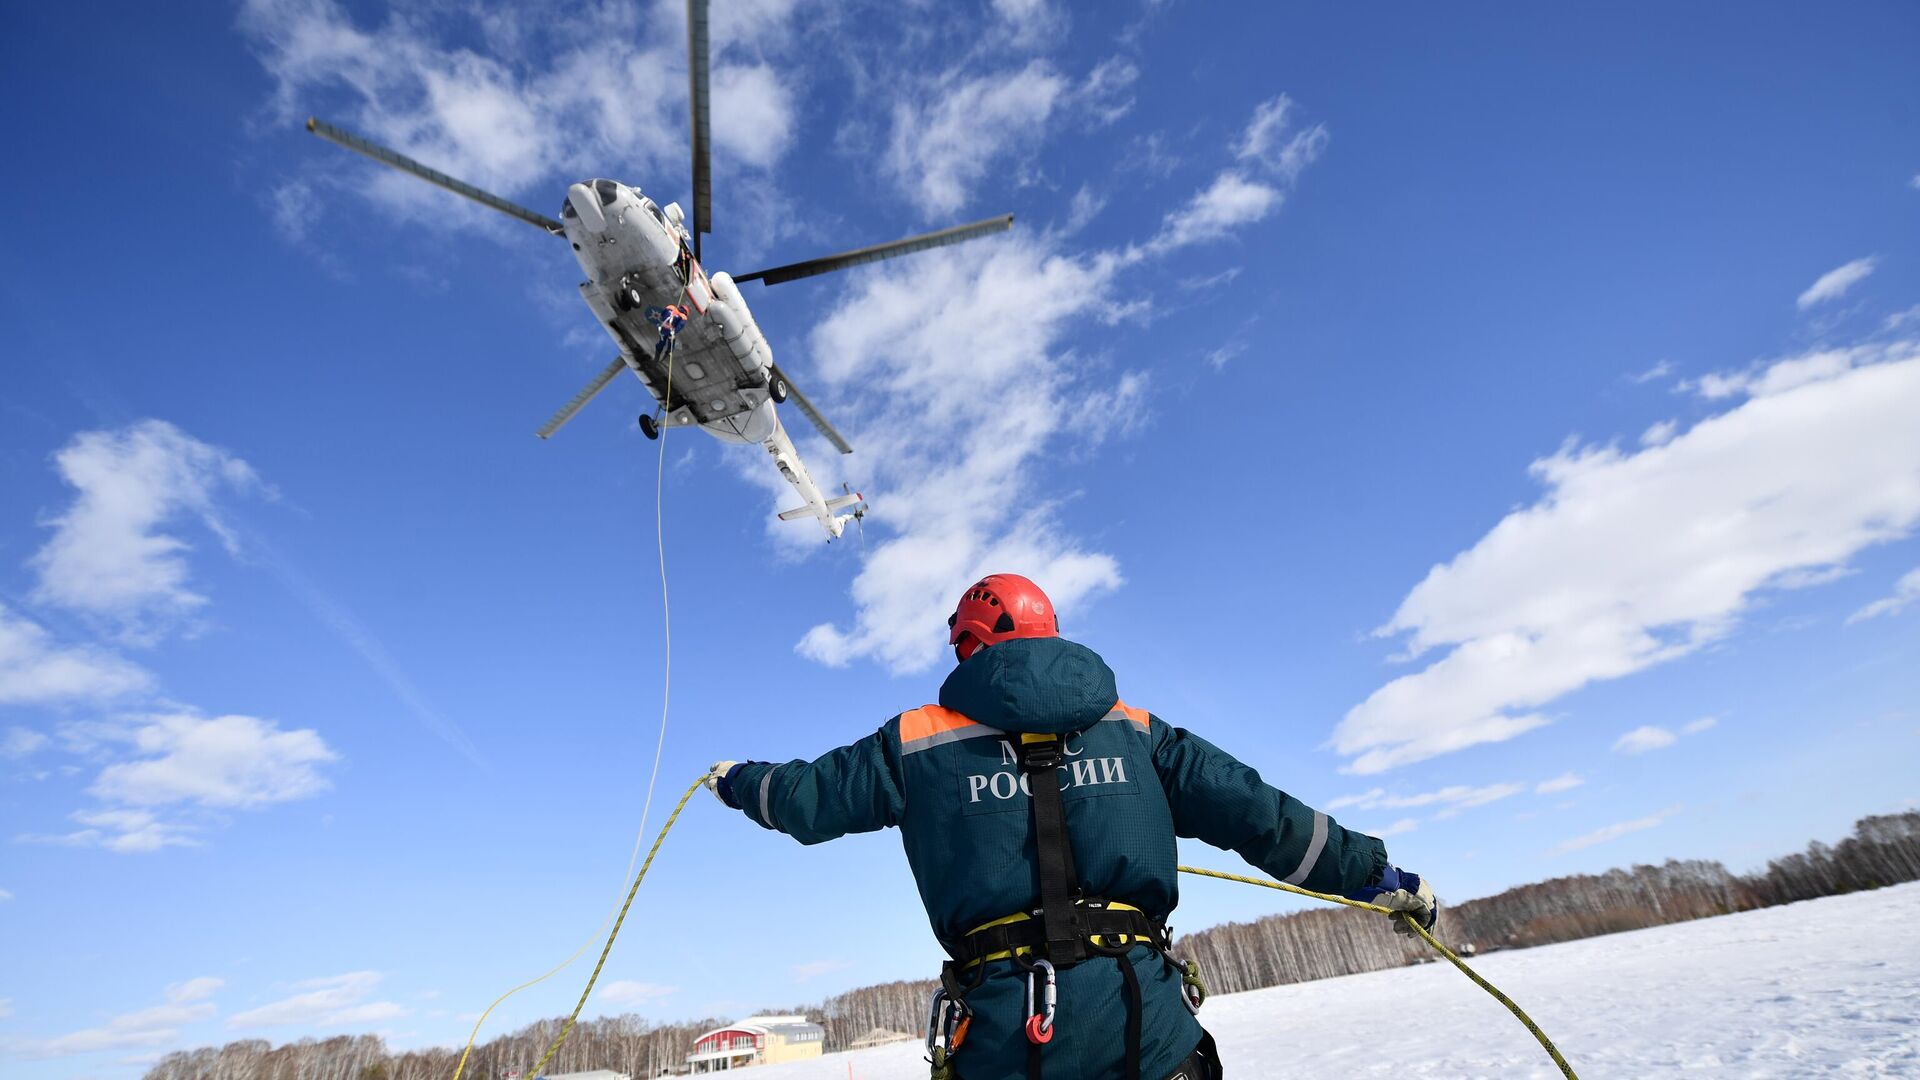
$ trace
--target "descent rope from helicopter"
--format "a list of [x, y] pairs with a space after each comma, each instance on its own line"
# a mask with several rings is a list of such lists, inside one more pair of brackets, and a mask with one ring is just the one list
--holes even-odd
[[1269, 888], [1342, 905], [1371, 911], [1400, 919], [1455, 967], [1497, 1000], [1519, 1020], [1546, 1051], [1567, 1080], [1577, 1080], [1576, 1074], [1548, 1036], [1519, 1006], [1490, 982], [1473, 970], [1455, 953], [1431, 935], [1410, 913], [1330, 894], [1316, 892], [1282, 882], [1183, 865], [1178, 865], [1179, 872]]
[[[529, 1075], [536, 1077], [569, 1036], [599, 976], [640, 885], [662, 844], [693, 793], [709, 778], [705, 774], [680, 797], [635, 876], [634, 867], [646, 830], [662, 757], [669, 716], [672, 666], [671, 615], [664, 545], [663, 500], [666, 439], [662, 429], [656, 466], [655, 524], [662, 606], [663, 640], [663, 684], [659, 731], [641, 818], [623, 880], [632, 879], [619, 908], [610, 911], [593, 933], [567, 958], [548, 971], [510, 989], [494, 1000], [475, 1022], [451, 1080], [461, 1080], [478, 1033], [492, 1011], [510, 997], [557, 974], [578, 959], [612, 921], [612, 926], [590, 979], [560, 1033]], [[675, 360], [669, 350], [666, 363], [665, 400], [671, 401]]]

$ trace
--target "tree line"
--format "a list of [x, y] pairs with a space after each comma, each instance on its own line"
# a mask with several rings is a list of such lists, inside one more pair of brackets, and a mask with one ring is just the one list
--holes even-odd
[[[1714, 860], [1686, 860], [1549, 879], [1442, 909], [1434, 935], [1458, 950], [1471, 944], [1476, 951], [1535, 946], [1920, 880], [1920, 811], [1864, 818], [1839, 844], [1811, 843], [1805, 852], [1774, 859], [1760, 872], [1736, 875]], [[1212, 993], [1229, 993], [1398, 966], [1431, 958], [1423, 943], [1396, 935], [1378, 915], [1341, 908], [1298, 912], [1219, 926], [1181, 936], [1175, 942], [1176, 956], [1197, 961]], [[376, 1035], [301, 1040], [277, 1047], [258, 1039], [169, 1054], [150, 1068], [145, 1080], [451, 1080], [460, 1052], [442, 1047], [392, 1053]], [[630, 1014], [581, 1021], [545, 1070], [551, 1074], [606, 1068], [640, 1078], [680, 1071], [695, 1039], [725, 1020], [656, 1024]], [[920, 1034], [934, 983], [931, 979], [894, 982], [850, 990], [813, 1005], [772, 1011], [804, 1014], [825, 1028], [825, 1050], [838, 1051], [876, 1028]], [[475, 1046], [466, 1068], [472, 1080], [501, 1080], [530, 1068], [560, 1030], [562, 1018], [540, 1021]]]

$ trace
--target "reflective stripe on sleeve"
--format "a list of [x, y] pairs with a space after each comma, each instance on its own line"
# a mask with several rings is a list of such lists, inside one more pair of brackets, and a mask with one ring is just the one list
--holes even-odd
[[1314, 811], [1313, 828], [1310, 844], [1298, 868], [1283, 880], [1287, 884], [1300, 886], [1310, 874], [1325, 845], [1328, 829], [1328, 818], [1324, 813]]
[[[770, 783], [775, 769], [770, 768], [764, 775], [760, 786], [759, 799], [760, 811], [763, 823], [771, 828], [777, 828], [770, 815]], [[1325, 837], [1323, 824], [1316, 836], [1315, 850], [1318, 851], [1319, 841]]]

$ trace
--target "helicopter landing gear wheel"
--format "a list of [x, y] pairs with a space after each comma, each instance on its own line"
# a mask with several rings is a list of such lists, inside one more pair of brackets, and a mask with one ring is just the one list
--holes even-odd
[[768, 386], [769, 397], [776, 405], [784, 403], [789, 397], [789, 387], [785, 379], [777, 373], [770, 375]]
[[624, 312], [639, 310], [645, 301], [630, 274], [619, 282], [614, 292], [614, 301], [617, 308]]
[[643, 435], [650, 440], [657, 440], [660, 434], [660, 430], [653, 416], [646, 414], [641, 414], [638, 418], [638, 425]]

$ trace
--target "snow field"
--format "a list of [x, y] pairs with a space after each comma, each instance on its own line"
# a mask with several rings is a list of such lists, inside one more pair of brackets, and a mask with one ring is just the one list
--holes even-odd
[[[1920, 882], [1886, 889], [1483, 957], [1469, 963], [1524, 1008], [1555, 1042], [1583, 1080], [1666, 1076], [1762, 1078], [1815, 1077], [1920, 1077]], [[1281, 1078], [1558, 1077], [1558, 1069], [1515, 1018], [1451, 966], [1440, 960], [1431, 964], [1216, 997], [1203, 1008], [1200, 1019], [1215, 1034], [1231, 1080], [1277, 1080]], [[756, 1069], [753, 1080], [917, 1080], [927, 1072], [917, 1041]]]

